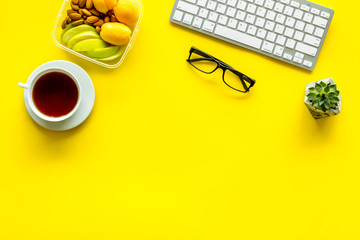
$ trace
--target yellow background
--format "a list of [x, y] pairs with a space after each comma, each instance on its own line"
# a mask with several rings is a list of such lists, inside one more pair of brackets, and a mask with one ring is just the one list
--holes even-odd
[[[81, 239], [168, 240], [256, 239], [279, 240], [360, 240], [360, 226], [359, 97], [359, 37], [358, 28], [360, 3], [356, 1], [316, 0], [320, 4], [335, 9], [335, 15], [314, 72], [309, 72], [235, 46], [200, 35], [170, 23], [169, 18], [174, 2], [170, 0], [155, 1], [143, 0], [145, 11], [136, 43], [123, 64], [115, 70], [105, 69], [65, 52], [52, 42], [52, 29], [63, 1], [3, 1], [1, 3], [1, 77], [0, 100], [1, 104], [0, 191], [0, 239], [48, 240]], [[23, 89], [17, 87], [17, 82], [25, 82], [33, 70], [45, 62], [59, 59], [71, 61], [79, 65], [89, 73], [95, 86], [96, 98], [94, 109], [88, 120], [78, 128], [65, 132], [53, 132], [44, 129], [32, 121], [24, 106]], [[249, 94], [243, 94], [233, 91], [222, 83], [220, 71], [210, 77], [193, 69], [185, 60], [192, 45], [224, 61], [258, 81]], [[314, 120], [303, 103], [305, 84], [330, 77], [335, 80], [342, 94], [342, 114], [322, 120]]]

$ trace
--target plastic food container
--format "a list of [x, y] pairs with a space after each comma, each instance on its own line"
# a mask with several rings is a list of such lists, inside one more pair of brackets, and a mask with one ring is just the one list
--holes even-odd
[[132, 32], [131, 38], [128, 44], [122, 47], [126, 48], [122, 56], [112, 62], [102, 62], [84, 55], [69, 48], [61, 43], [61, 35], [63, 30], [61, 26], [62, 22], [63, 22], [67, 15], [67, 10], [71, 8], [71, 0], [64, 0], [56, 21], [53, 31], [53, 39], [56, 45], [65, 50], [77, 56], [99, 65], [108, 68], [115, 68], [122, 64], [127, 54], [132, 47], [139, 31], [139, 26], [142, 19], [144, 8], [142, 2], [139, 0], [135, 0], [140, 8], [140, 13], [138, 21], [135, 27]]

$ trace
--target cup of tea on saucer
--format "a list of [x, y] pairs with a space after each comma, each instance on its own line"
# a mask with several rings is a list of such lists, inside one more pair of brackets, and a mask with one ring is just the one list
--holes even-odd
[[25, 88], [25, 91], [28, 91], [27, 100], [32, 111], [40, 118], [45, 121], [54, 122], [61, 122], [71, 117], [76, 112], [80, 105], [81, 101], [81, 86], [77, 78], [71, 73], [64, 68], [56, 67], [52, 67], [43, 70], [39, 72], [31, 79], [28, 80], [27, 84], [21, 83], [17, 84], [21, 87]]

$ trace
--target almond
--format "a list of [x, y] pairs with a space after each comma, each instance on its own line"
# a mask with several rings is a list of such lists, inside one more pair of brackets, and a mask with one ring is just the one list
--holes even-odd
[[83, 19], [75, 21], [72, 23], [72, 26], [76, 26], [81, 25], [85, 22], [84, 21]]
[[94, 23], [94, 26], [99, 26], [100, 27], [104, 24], [104, 20], [100, 19], [98, 21]]
[[101, 30], [101, 27], [97, 26], [96, 25], [96, 30], [99, 34]]
[[68, 15], [65, 19], [65, 20], [67, 24], [71, 23], [72, 20], [71, 20], [69, 16]]
[[76, 5], [78, 5], [79, 1], [80, 0], [72, 0], [72, 3]]
[[78, 4], [80, 8], [84, 8], [86, 3], [86, 0], [79, 0], [79, 3]]
[[92, 24], [98, 21], [99, 21], [99, 17], [93, 16], [91, 16], [87, 18], [87, 21]]
[[82, 11], [86, 16], [90, 16], [93, 14], [91, 12], [86, 9], [82, 9]]
[[86, 8], [88, 9], [92, 9], [93, 7], [93, 0], [87, 0], [86, 3]]
[[79, 10], [79, 6], [72, 3], [71, 4], [72, 9], [76, 11]]
[[63, 30], [66, 26], [67, 24], [67, 21], [65, 19], [62, 23], [61, 27], [62, 27]]
[[92, 14], [96, 16], [100, 16], [100, 13], [94, 8], [93, 8], [89, 10]]
[[85, 20], [84, 23], [85, 24], [92, 26], [93, 26], [93, 24], [88, 22], [89, 21]]
[[107, 15], [104, 19], [105, 24], [106, 22], [110, 22], [110, 17], [108, 16]]
[[70, 10], [67, 10], [67, 14], [70, 15], [72, 13], [78, 13], [78, 12], [72, 9], [68, 9]]
[[118, 21], [114, 15], [113, 14], [110, 18], [110, 21], [113, 22], [118, 22]]
[[70, 18], [75, 21], [80, 20], [82, 16], [80, 15], [82, 14], [77, 13], [73, 13], [69, 15]]

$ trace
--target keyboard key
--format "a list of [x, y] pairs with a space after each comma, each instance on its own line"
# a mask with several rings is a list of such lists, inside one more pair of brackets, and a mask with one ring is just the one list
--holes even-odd
[[322, 36], [323, 38], [324, 30], [322, 29], [317, 27], [315, 30], [314, 35], [321, 38]]
[[215, 29], [215, 34], [216, 34], [225, 38], [231, 39], [232, 40], [246, 45], [257, 49], [261, 49], [260, 48], [262, 42], [263, 41], [259, 39], [250, 35], [243, 33], [237, 31], [220, 25], [217, 25]]
[[178, 10], [176, 10], [174, 14], [173, 19], [177, 21], [181, 21], [183, 16], [183, 12], [182, 12]]
[[207, 3], [207, 0], [198, 0], [197, 5], [203, 7], [205, 7]]
[[228, 7], [227, 12], [226, 10], [226, 15], [230, 17], [234, 17], [236, 13], [236, 9], [231, 7]]
[[277, 37], [276, 43], [282, 46], [285, 44], [286, 39], [287, 38], [280, 35]]
[[272, 32], [268, 32], [266, 39], [267, 40], [271, 42], [274, 42], [275, 40], [277, 35], [276, 34]]
[[237, 11], [236, 19], [243, 21], [244, 21], [246, 14], [245, 12], [241, 11]]
[[257, 27], [253, 26], [249, 26], [247, 32], [247, 33], [251, 35], [255, 35], [257, 30]]
[[321, 39], [310, 35], [306, 34], [304, 40], [302, 41], [313, 46], [318, 47], [319, 47], [321, 43]]
[[322, 11], [320, 16], [328, 19], [329, 17], [330, 19], [330, 14], [326, 12]]
[[328, 20], [325, 19], [317, 16], [316, 15], [313, 21], [313, 24], [317, 26], [319, 26], [323, 28], [325, 28], [327, 26]]
[[266, 35], [267, 31], [262, 29], [259, 29], [257, 33], [257, 37], [264, 39]]
[[179, 1], [177, 7], [180, 10], [182, 10], [188, 13], [190, 13], [194, 15], [196, 15], [198, 13], [199, 7], [196, 6], [189, 3], [183, 1]]
[[293, 59], [294, 62], [301, 64], [302, 63], [302, 59], [295, 57]]
[[216, 8], [217, 3], [214, 1], [212, 1], [210, 0], [207, 5], [207, 8], [214, 11]]
[[282, 13], [283, 9], [284, 9], [284, 5], [281, 3], [277, 2], [275, 5], [274, 11], [275, 10], [277, 12]]
[[295, 21], [295, 19], [290, 17], [287, 17], [285, 24], [287, 26], [292, 27], [290, 28], [294, 27]]
[[264, 28], [265, 20], [265, 19], [258, 17], [256, 19], [255, 25], [262, 28], [263, 26]]
[[320, 14], [320, 10], [315, 8], [311, 8], [311, 11], [310, 12], [316, 15], [319, 15]]
[[301, 53], [297, 52], [295, 53], [295, 57], [302, 59], [303, 59], [305, 55]]
[[223, 15], [220, 15], [219, 20], [218, 18], [218, 23], [225, 25], [227, 24], [228, 19], [229, 18]]
[[237, 3], [237, 0], [228, 0], [228, 3], [227, 4], [232, 7], [235, 7]]
[[193, 26], [197, 28], [201, 28], [201, 26], [203, 21], [204, 20], [198, 17], [195, 17], [193, 22]]
[[191, 25], [193, 19], [193, 15], [191, 15], [186, 13], [183, 20], [183, 23], [190, 25]]
[[270, 9], [272, 9], [275, 3], [274, 1], [270, 0], [265, 0], [265, 2], [264, 7]]
[[273, 53], [272, 52], [274, 48], [274, 44], [266, 41], [264, 41], [264, 42], [261, 49], [262, 50], [269, 53]]
[[245, 32], [247, 27], [247, 24], [243, 22], [240, 22], [237, 29], [243, 32]]
[[218, 17], [218, 14], [214, 12], [210, 12], [209, 17], [208, 19], [212, 21], [217, 21]]
[[292, 49], [295, 47], [296, 41], [292, 40], [293, 39], [288, 39], [286, 43], [286, 47]]
[[218, 2], [225, 4], [226, 2], [226, 0], [218, 0]]
[[285, 15], [292, 16], [294, 10], [295, 9], [289, 6], [286, 6], [284, 12]]
[[301, 21], [297, 21], [295, 25], [295, 29], [302, 31], [304, 30], [305, 24], [305, 23]]
[[266, 9], [261, 7], [260, 6], [257, 10], [256, 15], [261, 16], [259, 17], [264, 17], [266, 13]]
[[286, 27], [284, 35], [290, 38], [292, 38], [294, 33], [294, 29], [287, 27]]
[[228, 26], [232, 28], [236, 28], [238, 21], [234, 19], [231, 18], [228, 23]]
[[304, 36], [304, 33], [299, 31], [296, 31], [294, 37], [295, 40], [302, 41]]
[[290, 5], [293, 7], [298, 8], [300, 7], [300, 3], [295, 1], [291, 1]]
[[278, 14], [275, 21], [281, 24], [284, 24], [286, 17], [285, 15], [279, 14]]
[[245, 20], [247, 23], [254, 24], [255, 20], [255, 16], [250, 14], [249, 13], [246, 17], [246, 20]]
[[291, 54], [285, 53], [284, 53], [283, 57], [288, 60], [291, 61], [293, 57]]
[[270, 31], [273, 31], [275, 24], [274, 22], [270, 21], [266, 21], [265, 28], [266, 29]]
[[245, 10], [247, 5], [247, 3], [245, 1], [241, 0], [238, 2], [237, 8], [241, 10]]
[[255, 0], [255, 4], [261, 6], [264, 4], [264, 0]]
[[272, 21], [276, 18], [275, 17], [276, 13], [272, 11], [268, 11], [266, 15], [266, 18]]
[[205, 19], [202, 29], [209, 32], [213, 32], [215, 25], [216, 24], [210, 21], [206, 20]]
[[308, 24], [307, 23], [304, 31], [307, 33], [312, 34], [313, 34], [315, 27], [312, 25]]
[[298, 9], [296, 9], [293, 16], [295, 18], [301, 20], [303, 16], [304, 12]]
[[220, 4], [218, 4], [216, 11], [221, 14], [224, 14], [226, 10], [226, 5]]
[[300, 8], [302, 10], [308, 12], [310, 11], [310, 6], [306, 5], [307, 4], [302, 4]]
[[277, 23], [274, 31], [279, 34], [283, 34], [285, 27], [282, 25], [278, 24]]
[[307, 67], [311, 68], [313, 64], [311, 61], [305, 60], [304, 59], [303, 65], [307, 66]]
[[248, 13], [255, 14], [256, 9], [256, 5], [252, 4], [248, 4], [247, 11]]
[[284, 51], [284, 47], [278, 46], [278, 44], [275, 48], [274, 53], [274, 55], [282, 57], [280, 56], [282, 56]]
[[305, 13], [303, 20], [306, 22], [311, 23], [313, 18], [313, 15], [309, 13]]
[[290, 0], [281, 0], [279, 1], [285, 4], [289, 4], [290, 2]]
[[317, 50], [317, 48], [309, 46], [309, 45], [301, 43], [302, 42], [298, 42], [295, 49], [300, 52], [307, 54], [311, 56], [316, 56]]
[[196, 2], [196, 0], [185, 0], [185, 1], [195, 4]]
[[206, 9], [202, 8], [201, 10], [200, 8], [199, 16], [203, 18], [207, 18], [209, 11]]

